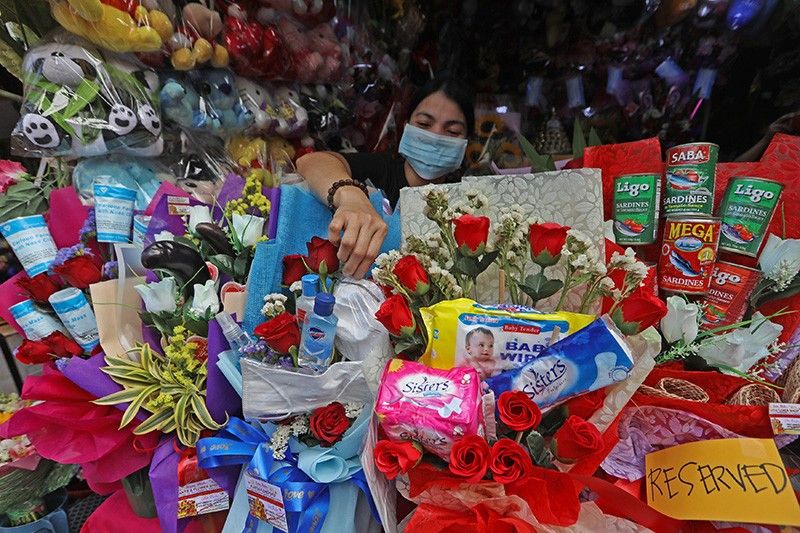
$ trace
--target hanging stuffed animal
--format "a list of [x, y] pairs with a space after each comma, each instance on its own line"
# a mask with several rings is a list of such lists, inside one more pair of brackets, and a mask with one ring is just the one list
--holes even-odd
[[243, 1], [230, 3], [226, 9], [224, 41], [231, 56], [232, 67], [239, 75], [254, 77], [263, 77], [269, 79], [278, 79], [284, 77], [290, 68], [288, 54], [283, 41], [274, 24], [268, 23], [264, 24], [256, 19], [255, 15], [257, 8], [254, 3], [247, 3]]
[[219, 13], [199, 3], [189, 3], [184, 6], [181, 12], [182, 22], [171, 37], [168, 44], [171, 64], [176, 70], [187, 71], [208, 64], [218, 68], [226, 67], [229, 62], [229, 55], [227, 49], [217, 41], [223, 30], [223, 24]]

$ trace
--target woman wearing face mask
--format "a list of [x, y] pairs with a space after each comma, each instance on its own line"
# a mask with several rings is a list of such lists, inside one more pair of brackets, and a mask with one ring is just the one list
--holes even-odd
[[392, 205], [396, 206], [402, 187], [460, 180], [462, 164], [467, 144], [467, 137], [473, 128], [474, 116], [471, 94], [464, 86], [454, 81], [440, 79], [431, 81], [418, 91], [412, 103], [410, 118], [404, 129], [399, 148], [399, 154], [315, 152], [298, 158], [297, 171], [305, 178], [314, 194], [334, 211], [328, 237], [333, 242], [339, 244], [339, 257], [346, 275], [361, 278], [366, 274], [377, 256], [387, 232], [387, 226], [370, 202], [363, 184], [368, 180], [382, 190]]

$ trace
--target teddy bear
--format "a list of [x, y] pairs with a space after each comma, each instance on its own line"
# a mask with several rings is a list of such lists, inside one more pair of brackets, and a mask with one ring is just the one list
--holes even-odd
[[320, 72], [324, 66], [325, 58], [313, 48], [310, 37], [299, 24], [287, 17], [280, 17], [277, 22], [279, 30], [289, 51], [292, 65], [292, 74], [291, 78], [305, 84], [317, 81]]
[[324, 63], [320, 68], [317, 75], [317, 80], [323, 82], [336, 82], [342, 73], [342, 68], [344, 64], [344, 52], [335, 35], [332, 28], [329, 24], [322, 23], [310, 30], [307, 35], [310, 46], [324, 58]]
[[168, 52], [172, 66], [177, 70], [187, 71], [210, 63], [213, 67], [220, 68], [226, 67], [229, 62], [229, 55], [227, 49], [217, 41], [223, 30], [223, 24], [220, 14], [200, 3], [187, 3], [181, 11], [182, 22], [168, 40]]
[[254, 15], [256, 10], [253, 2], [248, 3], [244, 0], [229, 3], [226, 11], [224, 41], [231, 56], [232, 67], [239, 75], [254, 77], [264, 77], [270, 79], [280, 78], [286, 74], [289, 65], [287, 51], [275, 25], [270, 23], [264, 24], [257, 20]]
[[116, 52], [147, 52], [159, 50], [172, 33], [172, 23], [164, 12], [155, 9], [149, 10], [134, 0], [55, 0], [51, 6], [52, 15], [60, 25], [72, 33], [80, 36], [103, 48]]
[[[310, 28], [331, 20], [336, 15], [336, 8], [333, 0], [261, 0], [263, 9], [288, 15], [302, 23], [305, 27]], [[271, 13], [269, 16], [274, 17]]]
[[236, 76], [236, 82], [243, 105], [253, 114], [253, 126], [256, 131], [264, 132], [271, 130], [274, 121], [266, 111], [268, 105], [271, 105], [272, 98], [269, 90], [265, 87], [242, 76]]

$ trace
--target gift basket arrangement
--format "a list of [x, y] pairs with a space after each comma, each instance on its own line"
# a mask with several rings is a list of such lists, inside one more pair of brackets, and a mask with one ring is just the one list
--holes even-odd
[[[327, 238], [331, 214], [293, 171], [298, 156], [324, 149], [382, 150], [393, 143], [404, 96], [400, 65], [385, 51], [421, 33], [423, 18], [415, 5], [394, 6], [400, 35], [374, 38], [347, 3], [271, 0], [173, 4], [167, 1], [51, 0], [48, 12], [61, 28], [29, 43], [16, 67], [25, 88], [11, 142], [13, 160], [0, 164], [0, 231], [22, 268], [0, 286], [0, 316], [24, 338], [14, 357], [43, 370], [27, 377], [20, 397], [0, 397], [0, 531], [44, 521], [51, 531], [67, 531], [63, 489], [76, 474], [106, 499], [83, 526], [83, 531], [364, 532], [500, 531], [775, 531], [800, 524], [795, 437], [800, 433], [800, 220], [800, 137], [777, 134], [756, 163], [722, 163], [717, 144], [702, 141], [663, 148], [658, 138], [603, 145], [597, 131], [577, 128], [569, 144], [554, 113], [549, 130], [526, 142], [511, 117], [495, 118], [501, 100], [484, 101], [473, 160], [492, 163], [481, 175], [402, 190], [399, 209], [389, 213], [378, 190], [369, 195], [390, 231], [367, 278], [345, 277], [337, 245]], [[746, 28], [765, 13], [732, 1], [725, 24]], [[660, 59], [657, 75], [679, 91], [688, 81], [674, 60]], [[609, 95], [626, 101], [634, 89], [609, 65]], [[717, 70], [700, 64], [695, 70], [701, 99], [708, 99]], [[676, 2], [648, 3], [647, 18], [677, 16]], [[722, 2], [698, 2], [709, 11], [692, 24], [699, 27], [720, 16]], [[581, 152], [558, 171], [550, 156], [573, 149]], [[532, 74], [531, 102], [543, 103], [545, 93]], [[404, 63], [433, 64], [417, 49]], [[679, 116], [692, 96], [681, 93], [673, 110]], [[568, 83], [577, 99], [581, 80]]]

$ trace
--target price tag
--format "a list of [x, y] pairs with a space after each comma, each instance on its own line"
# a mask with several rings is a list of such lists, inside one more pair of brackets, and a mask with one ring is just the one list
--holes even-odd
[[787, 403], [770, 403], [768, 409], [771, 424], [774, 435], [785, 434], [800, 435], [800, 405]]
[[171, 215], [175, 215], [180, 216], [189, 215], [190, 211], [190, 199], [186, 197], [178, 196], [168, 196], [168, 213]]
[[249, 506], [249, 511], [251, 515], [283, 531], [288, 531], [288, 525], [286, 517], [286, 513], [281, 490], [278, 486], [269, 483], [263, 480], [246, 473], [245, 477]]
[[229, 508], [229, 500], [227, 495], [223, 489], [212, 479], [208, 478], [200, 481], [189, 483], [179, 487], [178, 508], [178, 518], [184, 518], [226, 510]]

